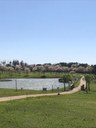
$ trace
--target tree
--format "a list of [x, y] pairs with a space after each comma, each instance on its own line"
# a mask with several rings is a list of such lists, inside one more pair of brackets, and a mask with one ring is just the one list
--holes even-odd
[[95, 74], [96, 74], [96, 65], [92, 65], [91, 68], [92, 66], [92, 73]]
[[90, 92], [90, 88], [91, 78], [89, 75], [85, 75], [86, 85], [86, 90], [87, 94], [89, 90]]
[[19, 60], [13, 60], [13, 66], [19, 65]]
[[64, 74], [62, 79], [59, 79], [59, 82], [64, 83], [64, 90], [65, 92], [66, 88], [65, 84], [68, 83], [70, 84], [70, 81], [72, 81], [72, 76], [68, 74], [65, 75]]

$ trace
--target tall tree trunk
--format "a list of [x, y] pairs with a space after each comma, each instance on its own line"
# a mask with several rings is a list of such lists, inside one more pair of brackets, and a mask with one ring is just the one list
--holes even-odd
[[64, 81], [64, 92], [66, 90], [65, 83]]

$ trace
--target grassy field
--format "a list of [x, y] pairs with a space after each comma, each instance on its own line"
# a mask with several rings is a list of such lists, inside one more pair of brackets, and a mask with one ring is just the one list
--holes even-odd
[[3, 72], [5, 73], [0, 73], [0, 77], [1, 79], [4, 78], [56, 78], [63, 77], [64, 73], [60, 72], [62, 73], [56, 72], [31, 72], [27, 73], [23, 72], [18, 73], [17, 71], [17, 73], [13, 72], [14, 73], [10, 72], [12, 73], [8, 72], [10, 73], [7, 72]]
[[[6, 89], [0, 88], [0, 97], [13, 96], [22, 95], [35, 94], [41, 94], [44, 93], [42, 94], [50, 93], [54, 93], [59, 91], [57, 89], [45, 91], [41, 91], [29, 90], [24, 90], [18, 89], [16, 92], [16, 89]], [[63, 91], [63, 87], [62, 89], [58, 89], [61, 91]]]
[[96, 84], [91, 84], [91, 92], [87, 94], [84, 92], [82, 92], [70, 95], [60, 96], [47, 97], [29, 98], [25, 99], [16, 101], [4, 102], [0, 103], [0, 128], [96, 128]]
[[[64, 76], [62, 75], [68, 74], [70, 73], [58, 72], [31, 72], [27, 73], [23, 72], [12, 72], [14, 73], [10, 72], [3, 72], [1, 73], [0, 71], [0, 79], [9, 78], [61, 78]], [[78, 73], [74, 74], [73, 76], [80, 77], [80, 74], [76, 74]]]

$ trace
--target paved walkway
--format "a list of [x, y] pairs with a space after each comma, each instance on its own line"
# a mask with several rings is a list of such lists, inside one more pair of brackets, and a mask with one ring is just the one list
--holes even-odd
[[[14, 96], [2, 97], [0, 98], [0, 102], [9, 101], [13, 100], [24, 99], [30, 97], [37, 97], [50, 96], [55, 96], [59, 94], [57, 93], [52, 93], [48, 94], [36, 94], [26, 95]], [[74, 89], [69, 91], [61, 92], [60, 95], [71, 94], [75, 93], [81, 90], [81, 86], [84, 85], [85, 88], [86, 86], [86, 82], [84, 76], [80, 79], [80, 83], [78, 87], [74, 88]]]

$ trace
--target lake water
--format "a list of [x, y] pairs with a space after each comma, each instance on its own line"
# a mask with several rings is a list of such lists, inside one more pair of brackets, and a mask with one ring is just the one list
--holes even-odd
[[47, 90], [57, 89], [59, 86], [59, 88], [63, 88], [64, 86], [64, 84], [57, 81], [59, 80], [57, 78], [53, 78], [51, 79], [12, 79], [12, 81], [6, 81], [0, 82], [0, 88], [10, 88], [15, 89], [17, 85], [17, 89], [21, 89], [22, 87], [22, 89], [37, 90], [42, 90], [43, 88], [47, 88]]

